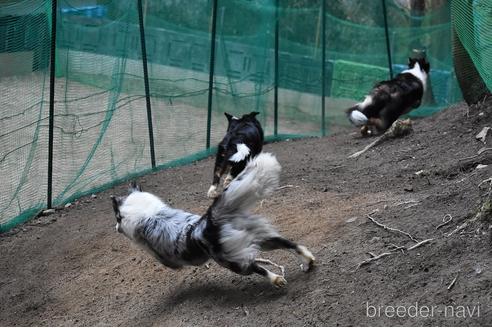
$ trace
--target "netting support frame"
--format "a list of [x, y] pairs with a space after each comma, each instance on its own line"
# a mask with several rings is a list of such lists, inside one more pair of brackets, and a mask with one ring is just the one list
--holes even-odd
[[156, 169], [155, 148], [154, 141], [153, 124], [151, 104], [148, 71], [147, 55], [145, 33], [144, 23], [143, 12], [142, 0], [138, 0], [137, 5], [138, 9], [139, 23], [140, 36], [141, 46], [141, 51], [143, 70], [144, 83], [146, 103], [147, 118], [149, 137], [150, 147], [151, 163], [152, 169]]
[[321, 0], [321, 12], [322, 18], [321, 16], [322, 24], [322, 50], [321, 55], [322, 53], [321, 64], [321, 79], [322, 77], [321, 86], [322, 90], [321, 91], [321, 135], [326, 136], [325, 120], [326, 120], [325, 110], [326, 76], [326, 0]]
[[278, 97], [279, 75], [279, 0], [275, 0], [275, 19], [274, 52], [274, 136], [278, 136]]
[[211, 130], [212, 108], [213, 92], [215, 61], [216, 32], [217, 20], [217, 8], [218, 0], [213, 0], [212, 7], [211, 45], [210, 53], [209, 76], [208, 96], [207, 115], [207, 120], [206, 143], [206, 150], [210, 149], [211, 137]]
[[49, 102], [49, 120], [48, 143], [48, 151], [47, 194], [47, 208], [52, 209], [52, 202], [53, 172], [53, 161], [54, 127], [54, 107], [55, 85], [56, 56], [56, 37], [57, 15], [57, 0], [51, 0], [51, 32], [50, 63], [50, 79]]
[[387, 12], [386, 0], [382, 0], [383, 15], [384, 21], [385, 38], [388, 62], [388, 66], [390, 78], [391, 80], [393, 77], [392, 59], [391, 50], [391, 46], [390, 42], [388, 25]]

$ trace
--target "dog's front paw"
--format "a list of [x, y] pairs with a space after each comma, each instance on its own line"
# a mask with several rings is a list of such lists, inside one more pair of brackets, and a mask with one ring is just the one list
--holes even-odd
[[279, 275], [273, 274], [270, 278], [271, 283], [277, 288], [279, 288], [284, 287], [287, 283], [287, 282], [284, 277]]
[[301, 246], [298, 246], [298, 251], [300, 255], [302, 264], [301, 263], [301, 268], [304, 272], [308, 272], [309, 271], [314, 267], [315, 259], [315, 258], [311, 252], [304, 246], [299, 245]]
[[211, 187], [210, 185], [209, 191], [208, 189], [207, 196], [210, 198], [215, 198], [219, 196], [219, 193], [217, 191], [217, 186], [213, 185]]

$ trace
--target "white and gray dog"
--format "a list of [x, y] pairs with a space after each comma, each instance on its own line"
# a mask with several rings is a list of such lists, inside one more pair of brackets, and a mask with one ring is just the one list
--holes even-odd
[[[144, 192], [134, 183], [130, 189], [130, 195], [123, 197], [112, 197], [117, 222], [116, 229], [154, 256], [159, 262], [170, 268], [177, 269], [187, 265], [200, 266], [211, 258], [221, 265], [240, 275], [259, 274], [267, 278], [276, 288], [286, 284], [282, 267], [268, 260], [258, 258], [259, 252], [280, 249], [284, 249], [295, 252], [300, 259], [302, 270], [307, 271], [313, 267], [315, 259], [311, 252], [305, 247], [283, 238], [265, 218], [251, 213], [257, 202], [272, 193], [278, 185], [281, 166], [272, 154], [262, 153], [249, 161], [244, 171], [233, 180], [225, 191], [216, 198], [203, 217], [177, 209], [171, 208], [151, 193]], [[282, 275], [273, 273], [260, 264], [269, 264], [281, 269]]]

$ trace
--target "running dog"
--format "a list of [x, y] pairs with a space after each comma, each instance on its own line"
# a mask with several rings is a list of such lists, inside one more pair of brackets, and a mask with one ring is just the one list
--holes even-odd
[[[307, 248], [282, 237], [266, 219], [251, 212], [257, 202], [270, 194], [277, 188], [281, 169], [280, 165], [274, 156], [268, 153], [262, 153], [249, 161], [243, 172], [236, 177], [225, 191], [217, 197], [204, 215], [200, 216], [170, 207], [153, 194], [144, 191], [135, 184], [131, 185], [128, 196], [120, 197], [111, 196], [116, 219], [116, 230], [147, 251], [161, 263], [175, 270], [187, 265], [196, 266], [202, 265], [211, 258], [224, 267], [240, 275], [249, 275], [255, 273], [265, 277], [276, 287], [283, 287], [286, 283], [283, 267], [265, 259], [258, 258], [258, 252], [279, 249], [291, 250], [300, 258], [302, 270], [307, 271], [313, 267], [315, 258]], [[266, 269], [262, 264], [272, 265], [282, 270], [280, 275]]]
[[226, 134], [218, 146], [214, 170], [213, 182], [208, 191], [207, 196], [211, 198], [216, 198], [219, 194], [217, 190], [222, 176], [226, 175], [223, 184], [225, 190], [232, 180], [244, 169], [248, 160], [261, 152], [263, 144], [264, 136], [262, 128], [259, 122], [255, 117], [260, 113], [252, 112], [239, 118], [226, 113], [224, 113], [228, 120], [228, 126]]
[[379, 82], [365, 98], [363, 102], [361, 102], [346, 110], [349, 120], [356, 126], [360, 126], [362, 135], [373, 134], [371, 127], [375, 127], [377, 132], [381, 133], [387, 130], [400, 116], [408, 113], [413, 109], [419, 107], [426, 89], [427, 78], [430, 70], [430, 64], [423, 58], [417, 59], [409, 58], [408, 69], [399, 74], [391, 80]]

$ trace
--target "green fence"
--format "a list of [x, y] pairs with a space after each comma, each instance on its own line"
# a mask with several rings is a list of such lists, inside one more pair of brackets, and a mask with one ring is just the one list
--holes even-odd
[[60, 206], [80, 196], [101, 190], [124, 180], [157, 169], [187, 163], [209, 155], [224, 134], [226, 126], [224, 110], [237, 115], [255, 110], [261, 113], [259, 117], [269, 140], [328, 134], [332, 126], [348, 124], [342, 110], [361, 98], [375, 82], [403, 70], [412, 49], [425, 48], [432, 67], [431, 79], [433, 97], [413, 115], [428, 115], [461, 99], [453, 69], [451, 46], [450, 5], [445, 1], [421, 1], [421, 6], [409, 5], [419, 2], [402, 0], [329, 1], [311, 0], [138, 0], [103, 1], [97, 0], [9, 0], [0, 2], [0, 89], [1, 93], [0, 170], [7, 182], [0, 197], [0, 232], [32, 217], [43, 208]]
[[491, 94], [492, 86], [492, 2], [485, 0], [452, 0], [453, 41], [453, 53], [455, 61], [456, 74], [465, 100], [470, 104], [476, 103], [484, 99], [484, 97]]

